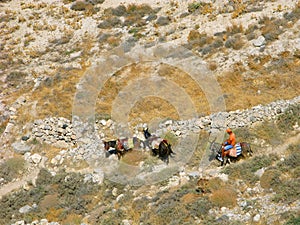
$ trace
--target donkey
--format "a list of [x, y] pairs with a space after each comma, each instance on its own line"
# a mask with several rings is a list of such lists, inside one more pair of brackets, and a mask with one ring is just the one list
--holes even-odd
[[223, 159], [222, 156], [222, 151], [223, 145], [215, 142], [215, 139], [212, 143], [211, 141], [210, 149], [215, 156], [216, 159], [221, 162], [221, 166], [228, 164], [226, 163], [230, 164], [230, 160], [234, 160], [235, 161], [240, 159], [241, 158], [247, 158], [251, 156], [252, 156], [253, 152], [249, 143], [245, 142], [241, 142], [236, 144], [234, 147], [236, 151], [236, 154], [234, 155], [231, 154], [230, 150], [227, 151]]
[[172, 151], [171, 144], [166, 140], [161, 138], [154, 135], [151, 135], [147, 128], [143, 130], [146, 141], [145, 140], [145, 145], [150, 149], [153, 156], [157, 156], [167, 164], [169, 163], [169, 156], [172, 156], [172, 154], [176, 154]]

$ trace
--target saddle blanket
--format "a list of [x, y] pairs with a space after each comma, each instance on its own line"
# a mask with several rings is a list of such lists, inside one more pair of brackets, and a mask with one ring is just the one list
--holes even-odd
[[121, 139], [120, 141], [124, 148], [126, 150], [134, 148], [134, 145], [133, 138], [130, 138], [126, 139]]
[[229, 150], [229, 155], [232, 157], [236, 157], [240, 155], [241, 155], [242, 151], [240, 144], [241, 143], [237, 143], [234, 147]]

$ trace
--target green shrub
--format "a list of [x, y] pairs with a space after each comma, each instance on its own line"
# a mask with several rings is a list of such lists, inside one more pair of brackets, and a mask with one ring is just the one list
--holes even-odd
[[227, 41], [225, 43], [225, 47], [227, 48], [231, 48], [235, 50], [237, 50], [241, 49], [244, 45], [245, 44], [242, 37], [240, 36], [242, 35], [236, 35], [232, 37], [229, 37]]
[[83, 11], [87, 9], [89, 4], [90, 5], [92, 4], [82, 1], [76, 1], [71, 7], [72, 10], [79, 11]]
[[283, 224], [286, 225], [300, 225], [300, 215], [296, 216], [294, 216], [291, 218], [285, 223]]
[[262, 188], [269, 190], [271, 187], [274, 190], [276, 190], [281, 183], [280, 176], [281, 174], [279, 170], [275, 169], [269, 169], [264, 172], [260, 179], [260, 184]]
[[298, 105], [292, 105], [287, 108], [284, 113], [279, 116], [278, 115], [277, 123], [280, 130], [285, 132], [291, 130], [293, 130], [293, 127], [296, 123], [300, 125], [300, 116], [299, 118], [300, 112], [300, 104], [296, 104]]
[[282, 135], [278, 127], [274, 122], [264, 121], [263, 123], [256, 128], [256, 137], [257, 137], [264, 140], [269, 144], [276, 146], [282, 143]]
[[121, 24], [122, 23], [120, 19], [116, 17], [110, 17], [112, 18], [108, 18], [102, 22], [98, 25], [98, 28], [105, 29], [113, 28], [115, 27], [119, 27]]
[[297, 4], [296, 2], [295, 8], [290, 12], [285, 13], [284, 16], [285, 19], [294, 23], [300, 19], [300, 2], [298, 2]]
[[209, 211], [212, 207], [213, 206], [211, 202], [209, 201], [208, 197], [201, 197], [203, 198], [199, 198], [195, 201], [191, 203], [186, 205], [186, 210], [192, 215], [202, 219], [207, 215]]
[[2, 177], [5, 181], [9, 182], [16, 178], [23, 172], [25, 164], [25, 160], [21, 157], [13, 157], [15, 158], [11, 158], [4, 162], [5, 163], [0, 164], [0, 177]]
[[4, 196], [0, 201], [1, 206], [0, 209], [0, 224], [9, 224], [13, 214], [16, 220], [20, 220], [24, 219], [24, 215], [21, 215], [18, 211], [22, 206], [35, 204], [39, 205], [39, 210], [32, 210], [26, 217], [28, 223], [35, 218], [45, 218], [46, 212], [48, 206], [51, 205], [52, 208], [55, 203], [55, 209], [61, 209], [60, 217], [56, 219], [61, 221], [70, 219], [67, 215], [77, 214], [80, 216], [84, 216], [88, 209], [88, 205], [93, 198], [93, 196], [99, 189], [98, 185], [83, 181], [83, 175], [75, 173], [67, 173], [64, 171], [59, 171], [54, 177], [45, 169], [41, 169], [41, 170], [36, 181], [37, 186], [32, 188], [28, 191], [23, 190]]
[[23, 83], [27, 75], [26, 73], [17, 71], [16, 71], [9, 73], [6, 78], [5, 81], [7, 83], [11, 86], [17, 86], [19, 84]]
[[127, 12], [126, 7], [124, 5], [120, 5], [115, 8], [111, 9], [111, 11], [112, 15], [119, 16], [117, 17], [124, 16]]
[[245, 181], [247, 183], [252, 184], [259, 180], [258, 179], [258, 178], [254, 173], [258, 170], [264, 167], [267, 167], [271, 165], [273, 161], [277, 160], [277, 156], [273, 155], [265, 155], [261, 156], [256, 156], [241, 163], [237, 164], [233, 164], [226, 167], [223, 172], [226, 174], [228, 174], [230, 178], [237, 179], [241, 179]]
[[283, 27], [286, 23], [286, 21], [282, 19], [278, 19], [266, 17], [263, 17], [259, 22], [261, 25], [262, 23], [261, 32], [264, 37], [265, 37], [266, 41], [273, 41], [279, 38], [277, 37], [285, 31], [280, 27]]
[[300, 198], [300, 180], [298, 177], [297, 179], [287, 180], [280, 184], [276, 190], [276, 193], [273, 200], [276, 202], [292, 203]]
[[191, 30], [189, 33], [188, 38], [188, 42], [193, 48], [197, 47], [201, 47], [207, 44], [211, 43], [212, 39], [213, 38], [209, 37], [206, 33], [200, 33], [196, 30]]
[[200, 2], [195, 2], [197, 1], [193, 2], [189, 4], [188, 5], [188, 12], [191, 13], [195, 13], [204, 14], [202, 15], [208, 14], [213, 12], [213, 7], [212, 3]]

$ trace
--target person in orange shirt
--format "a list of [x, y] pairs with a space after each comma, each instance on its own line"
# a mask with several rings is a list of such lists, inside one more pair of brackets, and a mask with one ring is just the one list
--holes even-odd
[[229, 138], [223, 143], [222, 152], [222, 157], [223, 159], [226, 154], [226, 150], [227, 151], [234, 147], [236, 143], [236, 140], [235, 135], [230, 128], [227, 128], [226, 131], [229, 135]]

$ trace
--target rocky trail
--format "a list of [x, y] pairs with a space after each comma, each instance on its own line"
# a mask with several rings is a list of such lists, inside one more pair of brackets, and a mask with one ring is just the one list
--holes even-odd
[[36, 180], [40, 170], [40, 168], [36, 168], [32, 170], [31, 170], [28, 175], [24, 176], [16, 181], [11, 182], [6, 184], [1, 187], [0, 188], [0, 199], [5, 195], [9, 194], [9, 193], [17, 190], [21, 188], [26, 188], [29, 182], [35, 186], [35, 180]]

